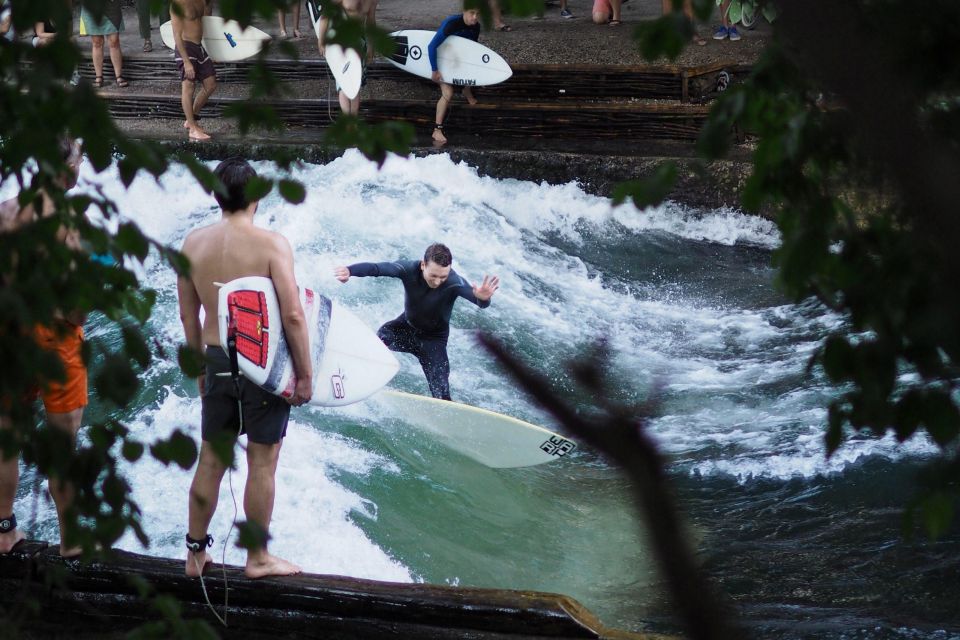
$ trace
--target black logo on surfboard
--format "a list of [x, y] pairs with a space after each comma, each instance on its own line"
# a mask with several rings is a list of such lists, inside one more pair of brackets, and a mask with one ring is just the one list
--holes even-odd
[[559, 436], [552, 436], [540, 445], [540, 449], [546, 453], [558, 457], [563, 457], [577, 448], [575, 443]]
[[485, 64], [490, 62], [490, 58], [489, 54], [484, 53], [482, 57], [482, 62], [485, 63]]

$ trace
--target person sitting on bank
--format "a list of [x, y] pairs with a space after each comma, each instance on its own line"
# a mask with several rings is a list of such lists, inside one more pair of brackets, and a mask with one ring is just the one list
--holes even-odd
[[402, 280], [405, 292], [404, 313], [380, 327], [377, 334], [391, 351], [411, 353], [418, 359], [426, 377], [432, 397], [450, 401], [449, 373], [450, 369], [446, 346], [449, 336], [451, 315], [456, 298], [463, 298], [483, 309], [489, 307], [491, 298], [499, 287], [499, 277], [485, 275], [480, 286], [473, 286], [451, 268], [452, 256], [450, 249], [443, 244], [435, 243], [427, 247], [422, 260], [403, 260], [394, 262], [360, 263], [335, 268], [334, 275], [343, 284], [351, 277], [393, 277]]
[[[436, 107], [435, 124], [431, 137], [439, 145], [445, 144], [448, 140], [444, 134], [444, 120], [454, 93], [453, 85], [445, 81], [442, 74], [438, 69], [438, 49], [449, 36], [459, 36], [478, 42], [480, 32], [480, 12], [476, 9], [469, 9], [460, 14], [455, 14], [447, 17], [442, 23], [428, 46], [428, 55], [431, 66], [433, 81], [440, 85], [441, 95]], [[463, 94], [469, 104], [474, 105], [478, 102], [469, 86], [463, 86]]]
[[[209, 140], [211, 136], [198, 125], [199, 113], [217, 87], [217, 78], [213, 61], [202, 45], [203, 31], [203, 17], [209, 12], [205, 0], [172, 0], [170, 14], [176, 50], [175, 57], [181, 80], [181, 103], [185, 118], [183, 127], [188, 130], [188, 139], [198, 141]], [[197, 81], [201, 82], [201, 90], [195, 94]]]

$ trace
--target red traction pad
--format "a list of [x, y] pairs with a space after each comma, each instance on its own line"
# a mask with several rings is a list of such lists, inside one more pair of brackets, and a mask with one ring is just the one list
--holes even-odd
[[238, 353], [261, 368], [266, 368], [269, 345], [269, 318], [264, 292], [248, 290], [239, 290], [228, 294], [227, 298], [229, 323], [236, 326], [237, 346]]

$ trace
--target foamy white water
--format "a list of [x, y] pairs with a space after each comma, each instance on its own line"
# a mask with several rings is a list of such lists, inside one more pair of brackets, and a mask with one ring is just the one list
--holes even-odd
[[[438, 240], [451, 246], [457, 271], [476, 283], [486, 274], [499, 274], [503, 283], [490, 308], [482, 311], [462, 301], [455, 310], [449, 347], [452, 366], [451, 383], [455, 398], [540, 423], [547, 421], [512, 385], [473, 340], [474, 330], [487, 329], [562, 387], [571, 388], [562, 364], [601, 336], [610, 341], [615, 378], [629, 382], [610, 391], [624, 401], [644, 399], [653, 387], [662, 391], [664, 414], [653, 422], [654, 434], [682, 468], [705, 475], [785, 478], [838, 472], [867, 456], [923, 455], [933, 448], [921, 439], [900, 450], [893, 441], [861, 438], [827, 461], [822, 442], [826, 403], [834, 392], [819, 378], [803, 374], [810, 354], [839, 319], [809, 305], [788, 305], [771, 293], [767, 251], [780, 242], [772, 223], [728, 209], [699, 213], [671, 203], [642, 212], [629, 205], [611, 209], [609, 200], [587, 194], [574, 184], [559, 186], [479, 177], [475, 170], [442, 154], [416, 159], [391, 157], [380, 170], [353, 151], [324, 166], [304, 165], [291, 174], [308, 186], [307, 202], [294, 207], [273, 194], [260, 203], [259, 223], [285, 235], [294, 246], [297, 280], [349, 305], [373, 328], [402, 310], [402, 286], [390, 279], [354, 279], [342, 286], [330, 275], [336, 265], [419, 257], [427, 244]], [[295, 411], [280, 463], [272, 549], [314, 571], [396, 580], [415, 580], [418, 573], [372, 541], [358, 521], [375, 519], [383, 506], [346, 487], [342, 478], [401, 473], [394, 460], [358, 441], [325, 430], [324, 412]], [[82, 189], [100, 185], [129, 219], [158, 241], [179, 247], [188, 230], [221, 217], [215, 202], [181, 167], [168, 172], [159, 183], [141, 175], [126, 192], [113, 171], [96, 176], [85, 166]], [[191, 473], [147, 463], [131, 467], [130, 474], [158, 555], [180, 555], [186, 518], [186, 497]], [[179, 427], [198, 438], [199, 402], [170, 359], [151, 372], [145, 384], [164, 387], [158, 402], [132, 410], [131, 426], [146, 439], [159, 436]], [[152, 257], [142, 271], [145, 284], [157, 289], [160, 298], [150, 327], [172, 358], [181, 339], [173, 271]], [[409, 391], [427, 392], [416, 361], [401, 354], [402, 370], [395, 383]], [[220, 542], [234, 514], [226, 482], [211, 532]], [[376, 420], [371, 410], [360, 404], [341, 413], [362, 422]], [[239, 502], [245, 471], [233, 474]], [[227, 562], [239, 563], [243, 555], [231, 547]], [[268, 163], [254, 163], [259, 172], [273, 173]], [[139, 543], [128, 537], [123, 546], [139, 551]]]

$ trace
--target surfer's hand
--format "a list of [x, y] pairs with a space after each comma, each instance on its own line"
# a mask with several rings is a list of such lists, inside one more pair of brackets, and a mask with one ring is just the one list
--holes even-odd
[[489, 276], [485, 275], [482, 283], [478, 286], [473, 287], [474, 295], [480, 300], [489, 300], [497, 290], [499, 287], [499, 278], [496, 276]]
[[192, 80], [196, 80], [196, 75], [195, 70], [192, 64], [188, 61], [184, 59], [184, 74], [187, 79]]
[[301, 406], [310, 400], [312, 396], [312, 378], [298, 378], [295, 387], [294, 392], [288, 400], [289, 404], [296, 406]]
[[349, 270], [350, 269], [344, 266], [334, 268], [334, 277], [342, 283], [346, 283], [349, 279], [351, 275]]
[[431, 77], [434, 82], [438, 83], [442, 83], [443, 81], [443, 77], [439, 70], [435, 70], [434, 72], [433, 70]]

